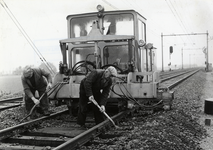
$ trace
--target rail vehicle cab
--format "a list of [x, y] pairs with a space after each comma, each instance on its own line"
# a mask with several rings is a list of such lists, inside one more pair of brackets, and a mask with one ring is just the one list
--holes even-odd
[[[104, 69], [109, 66], [113, 66], [117, 69], [119, 78], [116, 78], [112, 88], [112, 91], [109, 96], [108, 104], [117, 105], [119, 103], [119, 107], [125, 107], [123, 102], [118, 102], [124, 100], [123, 96], [131, 95], [141, 103], [150, 99], [157, 99], [157, 92], [159, 80], [159, 74], [156, 70], [156, 50], [151, 43], [147, 43], [146, 38], [146, 19], [134, 10], [104, 11], [102, 6], [98, 5], [97, 12], [73, 15], [67, 16], [68, 38], [59, 41], [60, 43], [61, 51], [63, 59], [59, 66], [59, 71], [54, 78], [54, 84], [63, 82], [62, 86], [58, 87], [58, 89], [50, 95], [50, 99], [59, 100], [66, 100], [68, 108], [73, 110], [76, 109], [79, 97], [79, 88], [81, 80], [91, 71], [94, 69]], [[126, 105], [129, 102], [125, 102]]]

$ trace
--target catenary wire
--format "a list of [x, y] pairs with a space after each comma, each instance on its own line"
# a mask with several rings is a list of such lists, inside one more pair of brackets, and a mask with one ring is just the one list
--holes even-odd
[[2, 6], [5, 10], [9, 16], [21, 32], [30, 45], [39, 57], [42, 62], [44, 62], [44, 63], [47, 67], [51, 74], [54, 74], [54, 72], [52, 68], [46, 60], [42, 55], [38, 49], [32, 41], [21, 25], [10, 10], [9, 8], [3, 0], [0, 1], [0, 2]]

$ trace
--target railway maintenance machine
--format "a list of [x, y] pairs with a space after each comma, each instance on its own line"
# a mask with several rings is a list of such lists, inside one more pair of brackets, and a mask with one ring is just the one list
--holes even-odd
[[115, 106], [119, 108], [119, 110], [136, 106], [146, 106], [151, 107], [163, 100], [163, 107], [170, 109], [173, 96], [173, 92], [158, 89], [160, 80], [156, 65], [156, 49], [151, 43], [147, 43], [146, 32], [146, 19], [140, 14], [133, 10], [104, 11], [104, 9], [101, 5], [97, 5], [97, 12], [72, 15], [67, 16], [68, 38], [59, 41], [63, 60], [59, 65], [59, 72], [54, 76], [53, 85], [59, 83], [64, 83], [48, 97], [53, 100], [65, 101], [71, 113], [75, 115], [78, 108], [79, 92], [80, 81], [93, 69], [104, 69], [110, 66], [114, 66], [118, 72], [118, 78], [116, 78], [111, 90], [108, 101], [107, 106]]

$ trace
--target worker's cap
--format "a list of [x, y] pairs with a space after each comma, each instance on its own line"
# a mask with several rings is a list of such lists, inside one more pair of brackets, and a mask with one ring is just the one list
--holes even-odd
[[31, 77], [33, 72], [31, 67], [28, 66], [24, 68], [23, 72], [23, 76], [26, 78], [27, 78]]
[[115, 67], [111, 66], [106, 69], [111, 73], [112, 76], [117, 77], [117, 69], [116, 71]]

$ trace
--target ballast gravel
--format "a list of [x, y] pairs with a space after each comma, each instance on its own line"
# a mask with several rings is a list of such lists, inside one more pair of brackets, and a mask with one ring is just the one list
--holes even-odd
[[[96, 138], [86, 146], [79, 148], [79, 150], [145, 150], [207, 150], [202, 145], [203, 141], [208, 135], [207, 131], [204, 124], [200, 121], [201, 115], [203, 112], [203, 96], [206, 85], [208, 81], [206, 77], [209, 74], [202, 70], [197, 73], [182, 83], [177, 87], [173, 89], [175, 91], [173, 105], [172, 110], [166, 111], [161, 111], [155, 112], [146, 116], [137, 116], [130, 118], [124, 122], [119, 125], [123, 130], [114, 130], [106, 133], [106, 136], [102, 137], [101, 136]], [[206, 141], [205, 139], [206, 144], [208, 144]]]
[[[119, 129], [114, 128], [110, 131], [99, 137], [93, 138], [95, 139], [78, 149], [81, 150], [148, 150], [207, 150], [209, 144], [212, 139], [211, 138], [207, 139], [207, 137], [211, 137], [207, 129], [212, 127], [206, 127], [203, 122], [206, 117], [209, 117], [204, 114], [203, 109], [204, 98], [213, 95], [208, 95], [208, 93], [213, 91], [213, 88], [205, 85], [209, 84], [209, 80], [208, 76], [211, 80], [213, 77], [212, 73], [208, 73], [203, 70], [197, 73], [174, 89], [175, 93], [174, 95], [175, 97], [173, 103], [172, 110], [166, 111], [161, 110], [147, 115], [143, 115], [137, 114], [120, 123], [119, 125]], [[2, 129], [15, 125], [19, 120], [25, 116], [25, 113], [22, 107], [0, 112], [0, 129]], [[212, 90], [209, 90], [210, 87]]]

